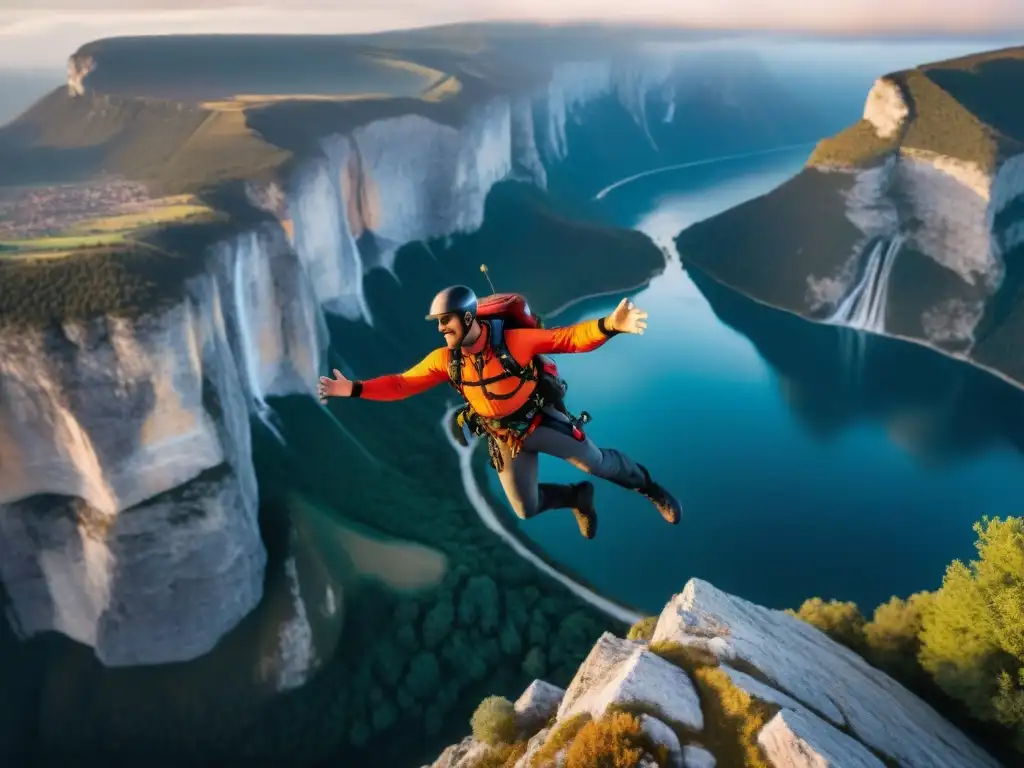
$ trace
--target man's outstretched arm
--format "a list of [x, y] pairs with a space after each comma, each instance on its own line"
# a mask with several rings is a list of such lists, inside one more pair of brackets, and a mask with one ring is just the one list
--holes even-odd
[[627, 299], [623, 299], [613, 312], [608, 316], [560, 328], [511, 330], [506, 333], [509, 350], [518, 360], [525, 361], [538, 354], [574, 353], [591, 351], [603, 345], [609, 338], [620, 333], [642, 334], [646, 328], [647, 313], [637, 308]]
[[439, 348], [430, 353], [419, 363], [403, 373], [386, 375], [363, 381], [348, 381], [338, 370], [334, 370], [335, 378], [321, 377], [319, 393], [322, 403], [328, 397], [352, 397], [378, 401], [391, 401], [400, 400], [420, 393], [448, 380], [448, 353], [446, 348]]

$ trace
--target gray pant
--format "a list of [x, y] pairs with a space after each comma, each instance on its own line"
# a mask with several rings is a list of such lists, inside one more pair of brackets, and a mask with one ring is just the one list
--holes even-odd
[[646, 478], [645, 473], [637, 463], [619, 451], [599, 448], [588, 438], [579, 442], [569, 433], [569, 420], [555, 409], [544, 409], [547, 416], [565, 426], [566, 432], [554, 426], [540, 426], [525, 440], [516, 458], [511, 458], [509, 448], [499, 441], [504, 467], [498, 474], [511, 507], [520, 518], [526, 519], [548, 509], [557, 508], [556, 499], [542, 499], [539, 490], [538, 468], [540, 452], [569, 462], [584, 472], [602, 478], [629, 489], [638, 489], [644, 486]]

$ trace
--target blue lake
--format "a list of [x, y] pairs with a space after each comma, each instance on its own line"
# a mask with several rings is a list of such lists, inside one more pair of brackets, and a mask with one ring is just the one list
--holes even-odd
[[[618, 337], [591, 354], [559, 356], [559, 366], [569, 383], [569, 409], [594, 415], [587, 432], [596, 443], [628, 452], [678, 495], [685, 509], [681, 525], [668, 527], [644, 498], [596, 480], [600, 527], [595, 541], [580, 538], [570, 512], [554, 511], [518, 524], [547, 554], [609, 595], [641, 609], [655, 612], [693, 576], [772, 607], [795, 607], [810, 595], [857, 601], [866, 612], [890, 597], [939, 586], [945, 568], [954, 558], [969, 559], [974, 553], [972, 524], [984, 515], [1012, 515], [1024, 489], [1024, 394], [988, 375], [918, 346], [809, 322], [760, 306], [697, 275], [690, 277], [676, 260], [634, 300], [651, 314], [644, 337]], [[689, 224], [768, 191], [801, 169], [810, 147], [656, 173], [617, 187], [600, 199], [610, 221], [640, 230], [662, 245]], [[578, 304], [549, 321], [558, 326], [609, 312], [618, 299], [609, 297]], [[557, 459], [541, 457], [544, 481], [576, 481], [581, 473]]]

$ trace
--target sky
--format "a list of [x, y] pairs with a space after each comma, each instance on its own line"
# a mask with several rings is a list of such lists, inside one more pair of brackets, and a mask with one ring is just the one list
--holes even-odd
[[475, 20], [531, 20], [554, 21], [583, 20], [630, 21], [668, 25], [761, 28], [785, 30], [841, 32], [981, 33], [1016, 31], [1024, 44], [1024, 0], [0, 0], [0, 68], [62, 69], [68, 56], [84, 43], [100, 37], [170, 33], [228, 33], [232, 32], [327, 33], [364, 32]]

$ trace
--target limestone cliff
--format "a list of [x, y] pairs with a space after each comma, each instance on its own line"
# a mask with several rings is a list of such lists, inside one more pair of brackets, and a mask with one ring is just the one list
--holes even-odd
[[1024, 124], [1009, 104], [1024, 80], [1024, 49], [1009, 49], [925, 66], [881, 77], [867, 96], [862, 121], [817, 145], [802, 173], [768, 194], [685, 230], [676, 240], [682, 258], [715, 278], [763, 302], [819, 320], [913, 340], [973, 362], [1017, 383], [1024, 383], [1024, 363], [1012, 350], [1024, 336], [1024, 303], [1019, 265], [1024, 236]]
[[[756, 734], [755, 743], [772, 768], [881, 768], [896, 765], [906, 768], [998, 768], [998, 764], [912, 693], [818, 630], [783, 612], [765, 609], [694, 578], [662, 611], [650, 642], [625, 640], [605, 633], [564, 691], [537, 680], [514, 705], [523, 744], [515, 768], [547, 768], [562, 765], [573, 739], [565, 733], [616, 710], [636, 713], [651, 749], [635, 763], [646, 768], [731, 768], [728, 728], [694, 672], [672, 662], [672, 648], [689, 648], [693, 658], [706, 657], [729, 677], [732, 685], [765, 705], [770, 716]], [[430, 768], [473, 768], [497, 750], [470, 737], [446, 750]]]
[[[588, 49], [586, 59], [554, 63], [550, 49], [543, 69], [528, 62], [487, 78], [450, 55], [463, 86], [438, 96], [433, 82], [417, 99], [302, 97], [252, 108], [237, 91], [192, 92], [193, 80], [175, 68], [184, 49], [213, 57], [217, 89], [260, 84], [238, 66], [261, 52], [266, 40], [233, 41], [171, 37], [145, 41], [108, 41], [88, 46], [70, 59], [67, 92], [55, 92], [0, 135], [0, 160], [83, 174], [139, 173], [144, 181], [232, 189], [231, 225], [210, 243], [184, 245], [188, 275], [171, 275], [158, 255], [152, 282], [174, 299], [129, 309], [90, 295], [94, 275], [75, 267], [80, 254], [57, 254], [52, 261], [4, 259], [0, 293], [0, 572], [10, 598], [9, 614], [23, 637], [56, 630], [92, 647], [107, 665], [155, 664], [192, 659], [208, 651], [260, 601], [266, 557], [256, 521], [259, 502], [250, 446], [250, 419], [261, 419], [273, 430], [266, 397], [311, 394], [327, 349], [326, 314], [361, 324], [375, 322], [363, 289], [364, 277], [374, 269], [391, 269], [400, 246], [478, 230], [491, 188], [509, 178], [545, 187], [552, 171], [572, 164], [572, 136], [595, 104], [624, 117], [645, 152], [672, 132], [677, 109], [693, 86], [678, 52], [642, 48], [614, 58]], [[63, 305], [72, 293], [92, 310], [67, 317], [54, 309], [31, 321], [17, 309], [36, 300]], [[289, 66], [302, 67], [313, 47], [335, 56], [340, 38], [316, 38], [297, 47], [287, 38]], [[349, 52], [325, 77], [366, 66], [366, 54]], [[377, 75], [396, 69], [369, 57]], [[166, 254], [167, 263], [178, 264], [183, 256]], [[111, 284], [123, 277], [116, 264]]]

